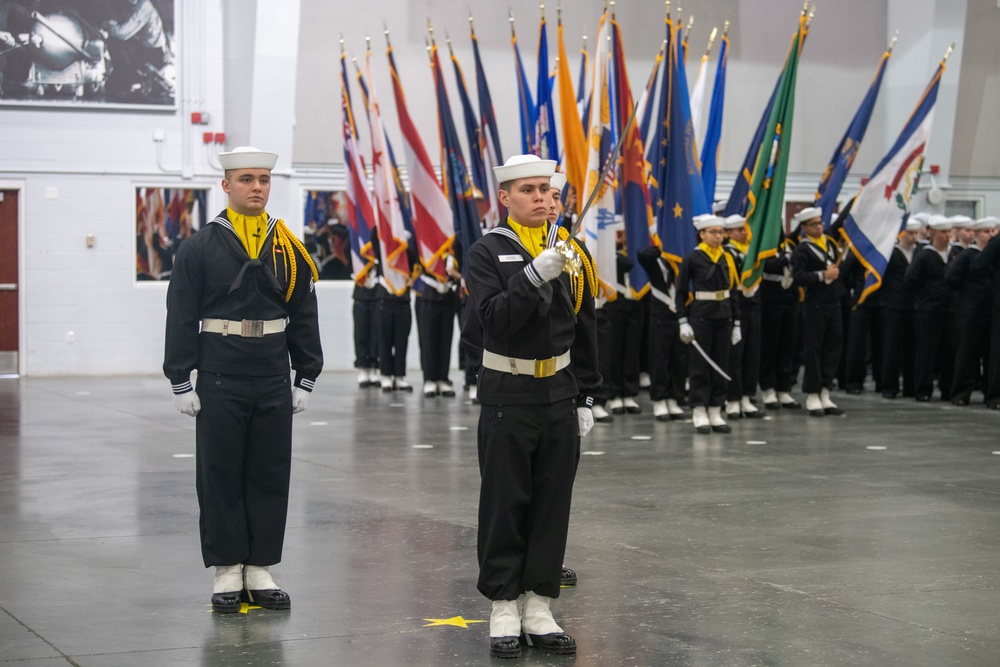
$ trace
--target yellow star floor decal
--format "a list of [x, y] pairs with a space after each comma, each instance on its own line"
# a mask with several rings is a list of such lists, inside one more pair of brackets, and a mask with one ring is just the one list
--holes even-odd
[[[242, 614], [247, 614], [249, 610], [253, 610], [262, 609], [259, 605], [251, 604], [246, 602], [242, 602], [241, 607], [238, 612]], [[209, 612], [212, 613], [217, 613], [214, 609], [210, 609]]]
[[479, 620], [465, 619], [460, 615], [445, 619], [426, 618], [422, 620], [430, 621], [422, 627], [443, 626], [452, 626], [464, 628], [468, 628], [471, 623], [483, 623], [487, 621], [483, 620]]

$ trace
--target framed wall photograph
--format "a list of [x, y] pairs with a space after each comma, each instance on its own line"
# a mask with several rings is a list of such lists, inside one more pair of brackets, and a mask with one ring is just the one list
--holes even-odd
[[209, 188], [178, 188], [151, 186], [136, 186], [135, 191], [135, 225], [136, 245], [135, 276], [136, 282], [168, 281], [173, 267], [173, 261], [180, 243], [206, 224]]
[[347, 218], [348, 202], [346, 192], [342, 190], [303, 190], [304, 221], [303, 228], [304, 236], [303, 241], [319, 272], [320, 280], [350, 280], [352, 272], [350, 242]]
[[171, 110], [176, 108], [177, 43], [175, 0], [3, 0], [0, 4], [0, 104], [8, 105], [129, 108], [134, 107]]

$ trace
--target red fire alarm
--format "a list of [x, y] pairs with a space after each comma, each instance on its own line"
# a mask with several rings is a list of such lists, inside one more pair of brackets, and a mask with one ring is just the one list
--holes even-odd
[[200, 112], [191, 112], [191, 124], [202, 124], [202, 116]]
[[929, 166], [929, 173], [933, 175], [936, 175], [940, 173], [940, 165], [939, 165], [934, 164]]
[[217, 144], [225, 144], [225, 133], [220, 132], [214, 134], [214, 142]]
[[861, 185], [864, 186], [869, 182], [869, 178], [867, 177], [863, 177], [861, 180]]
[[204, 132], [203, 135], [203, 143], [208, 144], [212, 143], [213, 141], [213, 133], [211, 132]]

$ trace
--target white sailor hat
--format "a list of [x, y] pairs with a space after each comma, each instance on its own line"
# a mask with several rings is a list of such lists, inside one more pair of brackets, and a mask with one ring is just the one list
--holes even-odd
[[993, 216], [988, 216], [977, 220], [969, 227], [975, 231], [995, 229], [1000, 228], [1000, 219]]
[[519, 179], [537, 177], [551, 177], [555, 172], [556, 162], [552, 160], [542, 160], [537, 155], [515, 155], [508, 158], [503, 166], [492, 167], [498, 182], [502, 184]]
[[909, 220], [914, 220], [922, 224], [927, 224], [932, 216], [930, 212], [925, 211], [921, 211], [910, 216]]
[[917, 215], [912, 215], [908, 218], [905, 226], [904, 231], [911, 232], [919, 231], [923, 228], [924, 224], [918, 217], [921, 214], [915, 214]]
[[722, 213], [726, 207], [727, 203], [728, 202], [721, 200], [712, 203], [712, 213], [717, 214]]
[[807, 207], [796, 213], [793, 219], [800, 225], [805, 222], [817, 218], [822, 218], [822, 209], [815, 207]]
[[565, 186], [567, 181], [565, 174], [558, 172], [554, 172], [550, 179], [550, 187], [560, 191], [561, 192]]
[[932, 215], [927, 224], [928, 227], [933, 230], [944, 231], [952, 229], [954, 225], [951, 219], [943, 215]]
[[743, 227], [746, 221], [745, 217], [738, 214], [734, 214], [724, 218], [724, 229], [738, 229]]
[[220, 164], [224, 170], [261, 168], [266, 169], [273, 169], [277, 159], [277, 154], [258, 150], [252, 147], [243, 146], [234, 148], [231, 152], [218, 153]]
[[724, 227], [725, 223], [725, 219], [712, 214], [703, 214], [694, 217], [693, 222], [695, 229], [699, 231], [712, 227]]
[[962, 215], [955, 215], [948, 218], [954, 227], [968, 227], [972, 225], [975, 221], [968, 216]]

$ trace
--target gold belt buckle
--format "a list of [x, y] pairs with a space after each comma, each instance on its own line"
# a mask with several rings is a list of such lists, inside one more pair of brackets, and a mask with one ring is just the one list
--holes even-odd
[[716, 291], [715, 296], [717, 301], [721, 301], [725, 299], [726, 298], [725, 294], [725, 290], [720, 290]]
[[556, 357], [551, 357], [551, 358], [539, 360], [535, 360], [534, 375], [535, 378], [544, 378], [553, 376], [556, 372]]
[[241, 325], [241, 335], [245, 337], [262, 338], [264, 334], [263, 330], [264, 320], [242, 320]]

